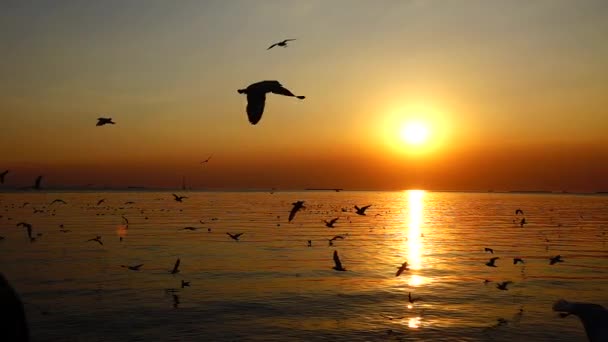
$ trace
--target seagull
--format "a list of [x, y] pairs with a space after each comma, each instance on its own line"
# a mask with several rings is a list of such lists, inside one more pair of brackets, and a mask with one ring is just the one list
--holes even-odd
[[524, 214], [523, 210], [519, 209], [516, 209], [515, 212], [516, 215], [520, 214], [522, 215]]
[[422, 300], [419, 298], [412, 298], [411, 293], [410, 291], [408, 294], [408, 301], [412, 304], [416, 301]]
[[187, 230], [194, 231], [198, 229], [197, 227], [187, 226], [189, 227], [185, 227], [180, 230]]
[[484, 248], [484, 252], [491, 252], [489, 253], [494, 254], [494, 252], [492, 248], [486, 248], [488, 247]]
[[494, 257], [490, 259], [485, 265], [491, 267], [498, 267], [495, 265], [495, 261], [500, 258], [498, 257]]
[[144, 264], [141, 264], [132, 266], [121, 265], [121, 267], [126, 268], [130, 269], [128, 270], [139, 271], [140, 267], [144, 266], [142, 265]]
[[181, 288], [183, 288], [187, 286], [188, 287], [190, 287], [190, 281], [187, 281], [181, 280]]
[[339, 271], [346, 271], [345, 267], [344, 269], [338, 255], [338, 251], [334, 251], [333, 256], [333, 258], [335, 265], [333, 268], [334, 270]]
[[5, 170], [4, 172], [0, 173], [0, 184], [4, 184], [5, 176], [8, 174], [9, 170]]
[[175, 194], [171, 194], [174, 196], [175, 201], [180, 202], [182, 202], [183, 198], [184, 199], [189, 197], [183, 196], [179, 196]]
[[95, 238], [84, 241], [86, 242], [93, 241], [97, 242], [101, 245], [103, 245], [102, 241], [101, 240], [101, 236], [98, 236]]
[[395, 275], [397, 277], [403, 273], [405, 271], [409, 270], [407, 261], [406, 263], [405, 261], [398, 269]]
[[324, 220], [326, 227], [330, 228], [334, 228], [334, 224], [339, 220], [339, 218], [336, 218], [332, 219], [330, 221]]
[[305, 208], [303, 204], [304, 204], [304, 201], [297, 201], [293, 203], [292, 202], [293, 207], [289, 215], [288, 222], [291, 222], [295, 216], [295, 215], [300, 209]]
[[356, 214], [364, 216], [366, 215], [365, 212], [371, 205], [369, 205], [359, 208], [359, 207], [355, 205], [354, 207], [356, 210]]
[[33, 187], [34, 189], [39, 190], [41, 186], [41, 182], [43, 177], [42, 175], [36, 178], [35, 183]]
[[278, 46], [284, 47], [284, 48], [288, 46], [287, 43], [287, 42], [291, 41], [295, 41], [297, 39], [285, 39], [285, 40], [273, 44], [269, 47], [266, 49], [269, 50], [273, 48], [273, 47]]
[[337, 235], [335, 236], [328, 241], [332, 241], [337, 240], [339, 239], [341, 240], [345, 239], [345, 237], [340, 235]]
[[236, 241], [239, 241], [239, 237], [245, 233], [232, 234], [227, 232], [226, 234], [230, 236], [230, 238], [231, 238]]
[[513, 259], [513, 264], [517, 264], [518, 262], [522, 264], [524, 264], [524, 260], [518, 257]]
[[27, 229], [27, 233], [30, 240], [30, 241], [34, 241], [35, 239], [32, 235], [32, 225], [28, 223], [24, 222], [21, 222], [17, 224], [17, 226], [21, 226]]
[[308, 247], [312, 247], [312, 240], [308, 240], [308, 244], [307, 245]]
[[589, 342], [595, 342], [608, 341], [608, 310], [598, 304], [578, 302], [569, 302], [562, 299], [553, 304], [553, 311], [562, 312], [559, 316], [566, 317], [572, 314], [579, 317], [585, 329]]
[[246, 89], [238, 89], [238, 93], [243, 94], [247, 94], [247, 99], [248, 103], [246, 109], [249, 121], [253, 125], [257, 124], [261, 119], [264, 110], [266, 97], [266, 93], [273, 92], [271, 93], [288, 96], [295, 97], [299, 99], [305, 99], [305, 96], [295, 96], [292, 92], [285, 88], [276, 80], [266, 80], [249, 85]]
[[507, 285], [514, 283], [511, 281], [506, 281], [499, 283], [496, 285], [498, 289], [506, 291], [507, 289], [508, 291]]
[[64, 200], [60, 199], [56, 199], [52, 201], [49, 205], [51, 205], [55, 203], [58, 203], [67, 204]]
[[129, 221], [125, 216], [121, 216], [126, 225], [130, 224], [129, 223]]
[[208, 158], [201, 162], [201, 164], [208, 163], [211, 159], [213, 155], [210, 155]]
[[180, 262], [180, 258], [178, 258], [175, 263], [173, 269], [170, 271], [168, 271], [172, 274], [180, 273], [179, 272], [179, 267], [181, 260]]
[[523, 226], [527, 223], [525, 218], [522, 218], [519, 224], [521, 225], [519, 226], [523, 228]]
[[103, 203], [104, 201], [105, 203], [105, 199], [100, 199], [97, 203], [97, 205], [99, 205]]
[[101, 117], [97, 119], [98, 121], [96, 125], [97, 126], [102, 126], [108, 124], [114, 124], [116, 123], [112, 121], [112, 118], [105, 118]]
[[551, 257], [550, 260], [550, 265], [553, 265], [560, 262], [564, 262], [564, 261], [561, 256], [562, 255], [558, 255], [554, 257]]

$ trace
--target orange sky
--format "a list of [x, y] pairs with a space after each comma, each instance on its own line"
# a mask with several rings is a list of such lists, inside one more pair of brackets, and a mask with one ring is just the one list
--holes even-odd
[[[11, 169], [4, 187], [28, 185], [37, 174], [44, 174], [46, 186], [72, 185], [178, 187], [184, 175], [193, 188], [326, 187], [395, 189], [414, 188], [453, 190], [533, 190], [608, 191], [608, 165], [608, 47], [604, 42], [608, 29], [608, 5], [602, 1], [545, 0], [530, 2], [479, 1], [267, 1], [194, 2], [136, 1], [85, 5], [74, 0], [43, 4], [10, 3], [0, 5], [1, 41], [6, 50], [0, 70], [0, 112], [2, 122], [0, 171]], [[258, 126], [248, 124], [244, 109], [247, 100], [235, 90], [264, 79], [277, 79], [295, 93], [308, 96], [304, 101], [269, 94], [265, 113]], [[428, 143], [417, 146], [407, 144], [399, 137], [402, 126], [415, 118], [429, 128]], [[288, 48], [266, 49], [272, 42], [287, 38], [297, 38]], [[112, 117], [118, 125], [94, 127], [98, 116]], [[203, 167], [198, 163], [213, 153], [213, 160]]]

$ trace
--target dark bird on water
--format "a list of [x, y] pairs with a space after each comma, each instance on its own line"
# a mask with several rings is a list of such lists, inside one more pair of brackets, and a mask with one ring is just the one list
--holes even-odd
[[330, 221], [324, 220], [326, 227], [330, 228], [334, 228], [334, 224], [339, 220], [339, 218], [336, 218], [332, 219]]
[[121, 265], [121, 267], [126, 268], [130, 269], [128, 270], [139, 271], [139, 269], [144, 265], [142, 264], [138, 264], [140, 265], [129, 266], [125, 265]]
[[244, 234], [245, 233], [241, 233], [233, 234], [227, 232], [226, 234], [230, 236], [230, 238], [231, 238], [236, 241], [239, 241], [240, 236]]
[[515, 264], [519, 263], [524, 264], [524, 260], [518, 257], [513, 259], [513, 264]]
[[185, 227], [180, 230], [187, 230], [194, 231], [198, 229], [197, 227], [187, 226], [189, 227]]
[[553, 306], [553, 311], [561, 312], [560, 316], [563, 318], [572, 315], [577, 316], [582, 322], [588, 338], [589, 342], [603, 342], [608, 341], [608, 310], [598, 304], [577, 302], [569, 302], [563, 299], [556, 302]]
[[64, 200], [60, 199], [56, 199], [52, 201], [49, 205], [51, 205], [55, 203], [67, 204]]
[[285, 40], [272, 44], [271, 46], [266, 49], [269, 50], [276, 46], [279, 46], [284, 48], [288, 46], [287, 43], [287, 42], [291, 41], [295, 41], [297, 39], [285, 39]]
[[405, 261], [398, 269], [395, 275], [397, 277], [403, 273], [405, 271], [409, 270], [407, 261], [406, 263]]
[[39, 190], [41, 187], [41, 183], [43, 176], [41, 175], [36, 178], [35, 183], [33, 187], [34, 189]]
[[277, 80], [266, 80], [249, 85], [247, 88], [238, 90], [238, 94], [247, 94], [247, 107], [246, 109], [249, 121], [253, 125], [257, 124], [261, 119], [265, 107], [266, 93], [270, 92], [276, 94], [293, 97], [300, 99], [305, 99], [305, 96], [299, 96], [295, 95], [290, 91], [282, 86]]
[[180, 202], [182, 202], [183, 198], [184, 199], [189, 197], [183, 196], [179, 196], [175, 194], [171, 194], [174, 196], [175, 201]]
[[332, 241], [334, 241], [339, 239], [342, 240], [346, 237], [339, 235], [337, 235], [333, 237], [329, 240]]
[[98, 237], [94, 238], [84, 241], [86, 242], [93, 241], [97, 242], [101, 245], [103, 245], [102, 241], [101, 240], [101, 236], [96, 236]]
[[498, 267], [495, 265], [495, 261], [500, 258], [498, 257], [494, 257], [490, 259], [485, 265], [491, 267]]
[[411, 296], [411, 292], [409, 292], [408, 295], [408, 299], [409, 303], [413, 304], [416, 301], [422, 300], [418, 297], [419, 298], [414, 298]]
[[520, 227], [524, 228], [522, 227], [527, 223], [525, 218], [522, 218], [520, 221]]
[[507, 286], [510, 284], [514, 283], [510, 281], [505, 281], [497, 284], [496, 283], [497, 288], [504, 291], [508, 290]]
[[356, 214], [361, 215], [366, 215], [365, 212], [371, 205], [369, 205], [359, 208], [359, 207], [355, 205], [354, 207], [356, 210]]
[[339, 271], [345, 271], [347, 270], [343, 267], [339, 257], [337, 251], [334, 251], [333, 256], [333, 258], [335, 265], [333, 268], [334, 270]]
[[298, 211], [303, 208], [305, 208], [303, 204], [304, 204], [304, 201], [297, 201], [291, 204], [293, 205], [289, 215], [288, 222], [291, 222], [295, 216]]
[[494, 254], [494, 252], [492, 248], [486, 248], [488, 247], [484, 248], [484, 252], [488, 252], [492, 254]]
[[564, 261], [561, 256], [562, 255], [556, 255], [558, 256], [551, 257], [550, 260], [550, 265], [553, 265], [560, 262], [564, 262]]
[[4, 184], [6, 174], [7, 175], [9, 171], [10, 170], [5, 170], [4, 172], [0, 173], [0, 184]]
[[181, 280], [181, 288], [183, 288], [187, 286], [188, 287], [190, 287], [190, 281], [187, 281]]
[[180, 272], [179, 270], [179, 266], [181, 261], [180, 258], [178, 258], [175, 263], [173, 269], [170, 271], [168, 271], [172, 274], [175, 274]]
[[525, 213], [520, 209], [516, 209], [515, 212], [516, 215], [520, 214], [522, 215]]
[[116, 123], [112, 121], [112, 118], [105, 118], [101, 117], [97, 119], [98, 121], [96, 125], [97, 126], [102, 126], [108, 124], [114, 124]]

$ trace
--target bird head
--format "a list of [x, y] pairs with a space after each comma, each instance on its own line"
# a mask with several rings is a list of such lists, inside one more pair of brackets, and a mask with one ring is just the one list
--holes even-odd
[[242, 94], [246, 93], [246, 89], [239, 89], [236, 91], [240, 94]]

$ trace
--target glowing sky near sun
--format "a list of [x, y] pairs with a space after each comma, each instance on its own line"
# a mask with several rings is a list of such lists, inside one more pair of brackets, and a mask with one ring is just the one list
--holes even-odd
[[[294, 187], [337, 186], [351, 188], [501, 189], [608, 190], [608, 153], [608, 44], [608, 4], [604, 1], [541, 0], [537, 1], [373, 1], [345, 0], [323, 1], [144, 1], [102, 1], [4, 2], [0, 4], [0, 39], [3, 55], [0, 65], [0, 114], [2, 121], [0, 169], [11, 169], [11, 183], [26, 184], [37, 174], [45, 174], [49, 185], [69, 184], [179, 186], [183, 175], [198, 187]], [[263, 79], [277, 79], [294, 92], [308, 97], [304, 101], [269, 95], [265, 113], [257, 127], [248, 124], [244, 111], [246, 100], [236, 90]], [[112, 116], [117, 126], [94, 127], [98, 116]], [[286, 38], [297, 38], [288, 48], [266, 49], [270, 44]], [[213, 152], [215, 158], [203, 168], [199, 163]], [[408, 124], [416, 123], [423, 128], [406, 134]]]

